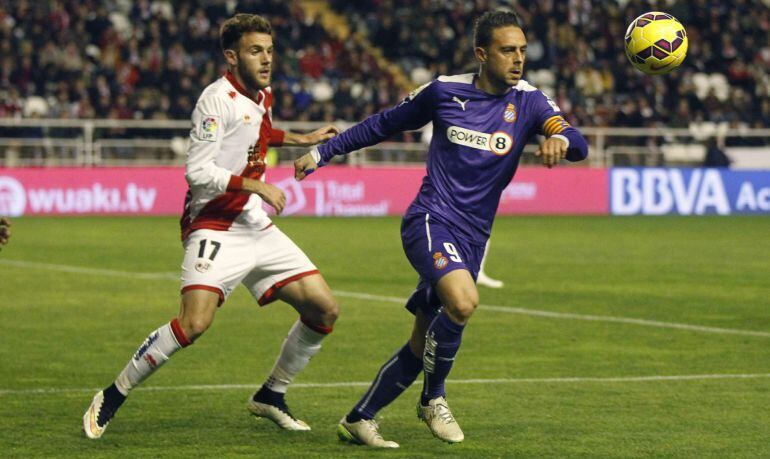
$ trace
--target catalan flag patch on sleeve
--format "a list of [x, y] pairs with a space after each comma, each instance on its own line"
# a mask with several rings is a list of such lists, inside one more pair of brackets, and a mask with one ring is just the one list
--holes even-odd
[[543, 133], [547, 136], [561, 133], [566, 128], [570, 127], [570, 125], [563, 117], [559, 115], [555, 115], [547, 119], [543, 124], [541, 129]]

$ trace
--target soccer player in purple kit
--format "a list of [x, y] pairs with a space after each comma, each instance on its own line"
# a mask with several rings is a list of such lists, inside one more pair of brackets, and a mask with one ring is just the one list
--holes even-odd
[[484, 13], [475, 23], [474, 38], [475, 55], [480, 64], [479, 73], [440, 77], [416, 90], [397, 106], [368, 118], [295, 161], [295, 176], [299, 180], [334, 157], [378, 143], [398, 132], [418, 129], [432, 120], [435, 131], [427, 155], [427, 174], [416, 197], [403, 218], [401, 232], [403, 246], [408, 259], [420, 276], [418, 285], [405, 306], [416, 316], [410, 340], [382, 366], [367, 392], [338, 426], [339, 439], [376, 447], [393, 448], [400, 446], [396, 442], [384, 440], [374, 419], [377, 412], [394, 400], [424, 371], [424, 383], [417, 409], [418, 417], [424, 421], [436, 437], [451, 443], [463, 441], [464, 435], [447, 404], [444, 384], [460, 346], [463, 330], [479, 302], [475, 282], [501, 194], [513, 177], [526, 143], [540, 133], [547, 137], [535, 153], [549, 169], [564, 159], [577, 162], [587, 157], [587, 143], [580, 133], [566, 122], [556, 104], [543, 93], [522, 79], [527, 41], [516, 14], [504, 11]]

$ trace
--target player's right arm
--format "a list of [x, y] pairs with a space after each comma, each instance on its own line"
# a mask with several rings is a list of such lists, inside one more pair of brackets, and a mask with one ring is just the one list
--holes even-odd
[[275, 209], [277, 214], [281, 214], [281, 213], [285, 206], [286, 202], [285, 194], [280, 188], [260, 180], [244, 178], [240, 189], [242, 191], [256, 194], [261, 197], [263, 201]]
[[563, 159], [573, 162], [585, 159], [588, 154], [588, 146], [586, 140], [578, 130], [570, 125], [564, 118], [559, 107], [547, 96], [541, 91], [535, 91], [532, 110], [538, 122], [538, 131], [548, 138], [537, 150], [534, 155], [541, 157], [544, 165], [550, 168], [556, 165]]
[[228, 191], [235, 191], [241, 183], [242, 178], [234, 175], [228, 170], [217, 165], [216, 158], [222, 147], [224, 133], [227, 128], [228, 121], [232, 116], [233, 108], [222, 98], [215, 95], [201, 97], [198, 102], [192, 114], [192, 128], [190, 134], [190, 143], [187, 156], [185, 177], [191, 189], [202, 188], [218, 196]]
[[301, 180], [315, 169], [328, 163], [334, 155], [344, 155], [368, 146], [374, 145], [399, 132], [418, 129], [432, 120], [434, 108], [436, 104], [436, 80], [418, 88], [414, 91], [403, 101], [395, 107], [369, 117], [333, 138], [326, 143], [314, 148], [308, 153], [295, 161], [295, 179]]

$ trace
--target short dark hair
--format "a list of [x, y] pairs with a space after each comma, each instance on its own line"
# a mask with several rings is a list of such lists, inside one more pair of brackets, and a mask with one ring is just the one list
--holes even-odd
[[491, 42], [492, 33], [494, 29], [502, 27], [511, 26], [521, 28], [520, 22], [517, 15], [513, 12], [502, 10], [497, 11], [488, 11], [481, 15], [476, 21], [474, 25], [474, 47], [487, 47]]
[[264, 17], [254, 14], [239, 13], [224, 22], [220, 30], [220, 43], [223, 51], [229, 49], [233, 49], [243, 35], [250, 32], [264, 33], [272, 36], [272, 29], [270, 23]]

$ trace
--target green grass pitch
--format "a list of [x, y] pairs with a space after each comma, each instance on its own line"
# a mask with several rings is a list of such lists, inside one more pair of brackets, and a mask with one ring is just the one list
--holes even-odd
[[465, 457], [769, 457], [770, 448], [770, 219], [759, 217], [690, 218], [522, 217], [496, 220], [488, 273], [507, 282], [503, 290], [480, 289], [482, 306], [472, 318], [448, 385], [448, 399], [467, 437], [461, 445], [444, 445], [416, 419], [414, 407], [421, 379], [380, 415], [383, 436], [401, 443], [400, 450], [376, 452], [336, 441], [335, 424], [359, 398], [380, 366], [407, 338], [412, 318], [393, 298], [407, 298], [417, 280], [400, 247], [399, 218], [347, 219], [276, 218], [276, 223], [310, 255], [336, 293], [342, 310], [336, 329], [287, 395], [294, 412], [314, 428], [308, 433], [282, 432], [271, 423], [249, 417], [244, 402], [267, 375], [295, 313], [281, 302], [260, 309], [241, 286], [219, 311], [213, 326], [193, 347], [179, 353], [130, 397], [99, 442], [84, 439], [80, 420], [95, 390], [110, 383], [147, 335], [178, 311], [178, 273], [182, 252], [175, 218], [22, 218], [14, 221], [12, 241], [0, 254], [0, 452], [1, 456], [180, 457]]

